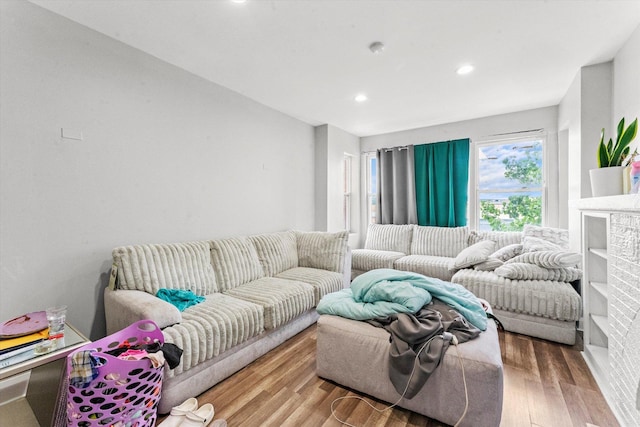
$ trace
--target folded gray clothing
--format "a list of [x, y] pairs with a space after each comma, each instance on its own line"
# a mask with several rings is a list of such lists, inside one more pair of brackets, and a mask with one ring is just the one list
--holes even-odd
[[377, 327], [382, 327], [390, 333], [389, 364], [389, 377], [397, 392], [409, 399], [416, 395], [440, 363], [450, 343], [451, 338], [446, 338], [443, 332], [448, 332], [456, 336], [459, 345], [477, 337], [481, 331], [470, 323], [457, 311], [439, 300], [434, 298], [432, 302], [414, 314], [400, 313], [383, 318], [366, 321]]

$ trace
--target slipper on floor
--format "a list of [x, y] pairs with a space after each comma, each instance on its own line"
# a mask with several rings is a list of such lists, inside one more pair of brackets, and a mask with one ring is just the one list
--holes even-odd
[[214, 414], [214, 408], [212, 404], [208, 403], [193, 412], [187, 413], [185, 418], [180, 427], [205, 427], [209, 425], [213, 418]]
[[177, 427], [181, 425], [185, 419], [186, 415], [193, 412], [197, 410], [198, 406], [197, 399], [192, 397], [186, 400], [181, 404], [172, 408], [168, 417], [157, 426], [160, 427]]

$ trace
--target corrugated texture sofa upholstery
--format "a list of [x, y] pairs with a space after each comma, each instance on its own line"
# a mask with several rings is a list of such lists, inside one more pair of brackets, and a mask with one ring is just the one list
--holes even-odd
[[[105, 289], [105, 310], [107, 321], [107, 333], [113, 333], [140, 319], [153, 319], [163, 330], [166, 342], [174, 343], [184, 350], [180, 365], [173, 370], [166, 369], [159, 411], [165, 413], [186, 399], [204, 391], [316, 321], [315, 305], [324, 294], [347, 287], [351, 260], [347, 242], [348, 232], [331, 233], [286, 231], [252, 236], [170, 244], [124, 246], [113, 250], [113, 275], [116, 279], [115, 289]], [[154, 296], [161, 288], [188, 290], [205, 297], [205, 301], [180, 312], [175, 306]]]
[[[576, 324], [581, 314], [581, 298], [572, 284], [555, 280], [540, 280], [510, 279], [500, 276], [494, 271], [481, 271], [473, 268], [453, 269], [455, 259], [461, 252], [475, 244], [489, 240], [495, 242], [494, 250], [509, 251], [512, 246], [519, 245], [520, 250], [527, 245], [550, 246], [563, 250], [568, 249], [568, 231], [551, 228], [527, 225], [523, 232], [478, 231], [463, 227], [452, 228], [411, 225], [380, 225], [374, 224], [369, 227], [365, 248], [352, 250], [352, 279], [366, 271], [379, 268], [392, 268], [404, 271], [409, 271], [461, 284], [478, 296], [487, 300], [500, 316], [506, 329], [511, 331], [569, 344], [574, 344]], [[582, 271], [568, 268], [567, 271], [549, 270], [549, 278], [564, 278]], [[539, 269], [531, 263], [521, 270], [529, 271]], [[509, 264], [509, 270], [518, 270], [521, 265]]]

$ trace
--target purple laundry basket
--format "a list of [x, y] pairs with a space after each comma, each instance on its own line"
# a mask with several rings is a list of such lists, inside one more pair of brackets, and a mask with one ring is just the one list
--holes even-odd
[[98, 367], [99, 374], [87, 387], [83, 388], [69, 384], [67, 388], [67, 425], [82, 427], [107, 427], [112, 426], [133, 427], [154, 426], [157, 416], [157, 407], [160, 399], [164, 365], [154, 369], [149, 358], [133, 361], [119, 359], [103, 352], [115, 349], [124, 344], [136, 345], [157, 343], [164, 344], [164, 335], [152, 320], [141, 320], [122, 330], [104, 338], [81, 347], [67, 356], [67, 376], [72, 372], [72, 356], [80, 351], [96, 349], [91, 355], [99, 360], [102, 365]]

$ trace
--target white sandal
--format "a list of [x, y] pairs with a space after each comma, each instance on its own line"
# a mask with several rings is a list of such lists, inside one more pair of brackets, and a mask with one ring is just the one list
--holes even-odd
[[181, 404], [172, 408], [169, 416], [158, 425], [158, 427], [177, 427], [181, 425], [185, 419], [187, 414], [196, 411], [198, 407], [197, 399], [192, 397], [186, 400]]
[[185, 418], [180, 427], [205, 427], [209, 425], [213, 418], [215, 412], [212, 404], [207, 403], [195, 411], [187, 413]]

